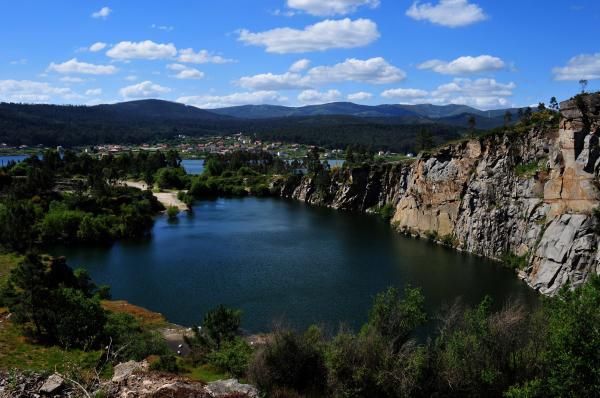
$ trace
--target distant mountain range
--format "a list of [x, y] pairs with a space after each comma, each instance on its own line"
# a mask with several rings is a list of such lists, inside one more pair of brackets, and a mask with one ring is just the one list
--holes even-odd
[[[400, 152], [413, 150], [416, 134], [424, 128], [431, 132], [436, 143], [440, 143], [465, 136], [469, 118], [475, 116], [477, 129], [488, 129], [504, 125], [505, 109], [483, 111], [463, 105], [387, 105], [369, 106], [343, 102], [300, 107], [290, 107], [267, 105], [252, 105], [206, 110], [178, 103], [160, 100], [140, 100], [121, 103], [91, 106], [37, 105], [0, 103], [0, 141], [13, 145], [30, 145], [35, 144], [72, 146], [105, 143], [136, 143], [163, 140], [181, 134], [196, 136], [202, 135], [242, 133], [255, 135], [259, 138], [320, 145], [339, 148], [351, 144], [361, 144], [375, 148], [389, 149]], [[511, 109], [516, 122], [517, 109]]]
[[[429, 104], [412, 105], [388, 104], [373, 106], [363, 105], [347, 102], [336, 102], [320, 105], [312, 105], [300, 107], [290, 107], [271, 105], [248, 105], [216, 109], [209, 110], [217, 114], [249, 119], [327, 115], [344, 115], [360, 117], [422, 117], [430, 119], [437, 119], [457, 116], [463, 114], [470, 114], [488, 118], [503, 117], [507, 109], [501, 109], [489, 111], [483, 111], [464, 105], [446, 105], [440, 106]], [[514, 113], [518, 109], [509, 109]]]

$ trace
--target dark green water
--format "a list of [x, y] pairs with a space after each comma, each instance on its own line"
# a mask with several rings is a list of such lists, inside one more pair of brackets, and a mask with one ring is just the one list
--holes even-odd
[[157, 218], [152, 239], [139, 243], [123, 243], [102, 249], [79, 248], [58, 250], [62, 254], [67, 255], [72, 266], [85, 266], [97, 283], [111, 285], [114, 299], [123, 299], [162, 313], [172, 322], [187, 325], [198, 324], [204, 312], [220, 303], [244, 310], [243, 327], [250, 332], [267, 331], [275, 320], [283, 320], [289, 325], [302, 328], [316, 322], [335, 330], [341, 322], [356, 329], [365, 321], [373, 296], [389, 286], [402, 287], [406, 284], [422, 287], [427, 300], [427, 309], [432, 311], [460, 296], [467, 303], [476, 304], [488, 293], [500, 305], [510, 298], [520, 298], [531, 304], [537, 298], [513, 273], [490, 261], [456, 252], [426, 242], [403, 237], [393, 233], [387, 225], [375, 217], [310, 207], [300, 203], [271, 199], [242, 199], [223, 199], [197, 204], [192, 215], [181, 214], [177, 223], [170, 223], [163, 217]]

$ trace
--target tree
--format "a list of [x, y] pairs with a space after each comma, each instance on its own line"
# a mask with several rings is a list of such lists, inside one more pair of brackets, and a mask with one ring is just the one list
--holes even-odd
[[542, 112], [546, 110], [546, 107], [544, 103], [542, 102], [539, 103], [537, 108], [539, 112]]
[[467, 124], [468, 122], [468, 127], [471, 131], [475, 129], [476, 125], [476, 120], [474, 116], [472, 114], [468, 119]]
[[505, 127], [506, 127], [511, 124], [512, 120], [512, 113], [508, 110], [507, 110], [504, 115], [504, 123]]
[[559, 105], [557, 101], [556, 97], [552, 96], [549, 103], [551, 109], [555, 111], [558, 111], [559, 109]]
[[548, 306], [549, 319], [548, 324], [548, 340], [549, 348], [546, 355], [548, 374], [547, 384], [552, 396], [588, 397], [600, 395], [600, 327], [600, 276], [593, 275], [588, 283], [574, 290], [564, 289], [560, 292], [559, 296], [551, 301]]
[[524, 113], [522, 108], [519, 108], [517, 113], [519, 121], [521, 121], [523, 119]]
[[230, 341], [240, 334], [241, 319], [242, 311], [233, 309], [221, 305], [216, 308], [207, 312], [204, 317], [202, 324], [202, 330], [210, 340], [213, 343], [219, 348], [223, 342]]
[[529, 121], [531, 119], [532, 115], [532, 109], [530, 107], [526, 107], [528, 108], [525, 108], [524, 115], [525, 120]]
[[100, 304], [100, 298], [97, 294], [96, 286], [92, 284], [87, 274], [83, 272], [74, 273], [63, 258], [56, 258], [45, 262], [36, 254], [30, 253], [10, 274], [6, 287], [2, 293], [2, 300], [8, 307], [13, 315], [14, 322], [22, 326], [26, 332], [41, 341], [62, 346], [66, 348], [90, 348], [100, 341], [106, 318], [105, 313]]
[[586, 79], [585, 79], [578, 80], [582, 90], [581, 92], [584, 94], [588, 84], [588, 80]]
[[416, 146], [418, 151], [426, 151], [432, 148], [434, 143], [433, 140], [432, 136], [430, 132], [424, 128], [421, 128], [417, 135], [416, 140]]

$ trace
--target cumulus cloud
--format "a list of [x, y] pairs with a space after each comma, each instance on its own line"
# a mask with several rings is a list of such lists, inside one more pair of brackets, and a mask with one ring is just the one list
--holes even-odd
[[39, 82], [27, 80], [0, 80], [0, 101], [7, 102], [38, 103], [46, 103], [57, 97], [65, 99], [75, 98], [77, 96], [70, 88], [56, 87], [44, 82]]
[[130, 85], [119, 90], [120, 94], [123, 98], [130, 99], [137, 99], [155, 97], [170, 92], [171, 90], [170, 88], [161, 86], [150, 81], [145, 81], [138, 84]]
[[63, 74], [78, 74], [101, 75], [108, 75], [116, 73], [118, 70], [115, 66], [111, 65], [100, 65], [82, 62], [78, 61], [76, 57], [70, 60], [59, 64], [51, 63], [48, 68], [48, 71], [51, 71]]
[[370, 58], [372, 59], [363, 60], [352, 58], [344, 61], [333, 66], [321, 66], [313, 68], [308, 71], [308, 78], [313, 84], [351, 81], [375, 84], [386, 84], [398, 82], [405, 79], [406, 75], [404, 71], [390, 64], [383, 57]]
[[365, 101], [371, 99], [373, 96], [373, 94], [366, 92], [358, 92], [350, 94], [347, 96], [347, 100], [356, 102]]
[[90, 15], [94, 18], [99, 19], [106, 19], [112, 13], [112, 9], [111, 9], [108, 7], [102, 7], [101, 9], [91, 14], [93, 15]]
[[307, 69], [310, 65], [311, 61], [308, 59], [302, 59], [293, 63], [289, 69], [290, 72], [294, 72], [296, 73], [301, 72]]
[[103, 91], [101, 88], [96, 88], [98, 89], [90, 89], [86, 90], [85, 95], [88, 96], [97, 96], [101, 95]]
[[254, 33], [244, 29], [240, 31], [238, 40], [250, 45], [265, 47], [267, 52], [283, 54], [288, 53], [299, 53], [321, 51], [337, 48], [353, 48], [365, 46], [378, 39], [380, 35], [376, 24], [368, 19], [362, 19], [352, 20], [348, 18], [340, 20], [325, 20], [300, 30], [287, 27], [274, 29], [262, 32]]
[[385, 59], [380, 57], [364, 60], [350, 59], [332, 66], [319, 66], [309, 69], [305, 74], [290, 72], [280, 74], [266, 73], [243, 77], [238, 80], [237, 84], [245, 88], [256, 90], [280, 90], [313, 88], [321, 85], [348, 81], [375, 84], [385, 84], [394, 83], [403, 80], [406, 75], [402, 70], [388, 63]]
[[467, 56], [463, 56], [449, 62], [435, 59], [424, 62], [417, 67], [420, 69], [428, 69], [441, 74], [452, 75], [459, 75], [474, 74], [504, 69], [506, 65], [502, 59], [488, 55], [482, 55], [477, 57]]
[[452, 28], [465, 26], [488, 19], [482, 8], [476, 4], [472, 4], [467, 0], [440, 0], [438, 4], [427, 3], [421, 4], [420, 1], [415, 1], [407, 11], [406, 15], [416, 20], [426, 20], [432, 23]]
[[166, 32], [170, 32], [174, 30], [174, 27], [169, 25], [161, 25], [153, 24], [150, 26], [154, 29], [161, 30]]
[[150, 40], [146, 40], [140, 42], [122, 41], [107, 51], [106, 55], [112, 58], [120, 60], [142, 59], [153, 60], [174, 58], [177, 54], [177, 50], [173, 43], [166, 44], [156, 43]]
[[241, 77], [237, 82], [238, 85], [245, 88], [255, 90], [276, 90], [299, 89], [310, 87], [305, 77], [297, 73], [285, 72], [287, 73], [281, 74], [265, 73], [252, 76]]
[[211, 53], [206, 50], [201, 50], [197, 52], [190, 48], [179, 50], [179, 55], [178, 60], [179, 62], [201, 64], [205, 64], [209, 63], [216, 64], [221, 64], [235, 62], [235, 60], [225, 58], [221, 56], [217, 55]]
[[97, 52], [102, 50], [107, 47], [107, 44], [102, 42], [96, 42], [89, 47], [89, 51], [92, 52]]
[[431, 96], [436, 102], [447, 103], [463, 104], [481, 108], [505, 107], [510, 105], [509, 98], [513, 95], [513, 91], [517, 86], [513, 83], [500, 83], [493, 79], [484, 78], [475, 80], [460, 78], [456, 78], [450, 83], [442, 85], [432, 92]]
[[65, 76], [58, 79], [62, 82], [67, 83], [76, 83], [76, 84], [85, 82], [86, 80], [82, 78], [79, 77]]
[[511, 106], [510, 99], [516, 86], [514, 83], [500, 83], [493, 79], [482, 78], [473, 80], [465, 78], [455, 78], [452, 82], [438, 86], [435, 90], [429, 91], [411, 88], [400, 88], [387, 90], [381, 93], [382, 98], [393, 99], [405, 103], [430, 103], [439, 105], [452, 104], [461, 104], [483, 109], [488, 109]]
[[275, 91], [256, 91], [254, 92], [243, 92], [220, 96], [212, 95], [188, 96], [184, 96], [177, 99], [177, 102], [183, 103], [205, 109], [210, 109], [219, 108], [242, 105], [253, 104], [257, 105], [264, 104], [282, 104], [287, 102], [288, 98], [281, 95]]
[[405, 88], [399, 88], [395, 89], [390, 89], [381, 93], [382, 98], [401, 100], [406, 100], [423, 99], [429, 95], [428, 91], [423, 90], [419, 89]]
[[569, 60], [566, 66], [562, 67], [557, 67], [553, 69], [554, 79], [561, 81], [575, 81], [583, 79], [589, 80], [600, 79], [600, 53], [596, 53], [594, 54], [582, 54], [574, 57]]
[[306, 12], [312, 15], [319, 16], [324, 16], [343, 15], [355, 12], [360, 6], [368, 6], [372, 8], [379, 6], [379, 0], [287, 0], [288, 7], [294, 9]]
[[177, 73], [171, 76], [180, 79], [201, 79], [206, 75], [197, 69], [188, 67], [184, 65], [180, 64], [170, 64], [166, 66], [168, 69]]
[[305, 104], [319, 104], [332, 102], [337, 101], [342, 97], [341, 93], [337, 90], [330, 90], [322, 92], [315, 90], [306, 90], [301, 92], [298, 96], [298, 100]]

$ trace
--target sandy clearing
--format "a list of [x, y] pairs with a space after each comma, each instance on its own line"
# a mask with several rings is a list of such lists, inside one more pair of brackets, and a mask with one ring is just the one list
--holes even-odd
[[[170, 207], [177, 207], [180, 211], [184, 211], [189, 210], [187, 205], [181, 201], [177, 197], [177, 192], [169, 191], [164, 192], [153, 192], [153, 194], [157, 199], [160, 202], [167, 208]], [[144, 190], [148, 189], [148, 185], [146, 183], [138, 181], [124, 181], [123, 183], [128, 186]]]

